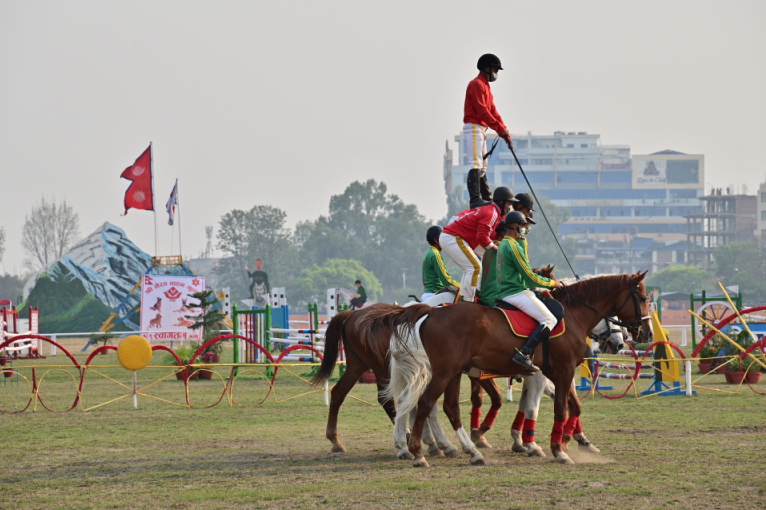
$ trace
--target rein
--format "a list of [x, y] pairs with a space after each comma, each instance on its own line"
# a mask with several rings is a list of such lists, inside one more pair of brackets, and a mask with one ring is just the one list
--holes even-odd
[[624, 327], [631, 331], [637, 330], [643, 320], [652, 318], [649, 316], [642, 316], [640, 310], [638, 288], [637, 284], [631, 285], [631, 293], [617, 310], [621, 310], [631, 298], [633, 298], [634, 310], [634, 316], [636, 317], [632, 323], [628, 324], [617, 319], [616, 316], [608, 313], [603, 313], [588, 303], [569, 293], [566, 285], [562, 283], [562, 288], [567, 297], [568, 303], [572, 299], [582, 304], [601, 315], [602, 320], [604, 320], [609, 324], [613, 324], [620, 327]]

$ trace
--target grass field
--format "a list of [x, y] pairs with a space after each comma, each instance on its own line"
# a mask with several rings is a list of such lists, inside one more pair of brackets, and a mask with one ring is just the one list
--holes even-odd
[[[738, 395], [713, 390], [736, 390], [717, 375], [705, 379], [707, 389], [692, 397], [625, 398], [614, 402], [598, 396], [584, 400], [583, 422], [587, 436], [602, 450], [600, 455], [571, 454], [577, 464], [565, 467], [547, 459], [534, 459], [510, 452], [510, 426], [517, 407], [507, 402], [487, 438], [496, 448], [485, 451], [488, 467], [468, 466], [468, 457], [430, 459], [431, 469], [415, 469], [394, 457], [392, 426], [379, 407], [349, 398], [340, 413], [340, 435], [349, 452], [333, 455], [324, 434], [327, 413], [322, 392], [299, 396], [309, 388], [295, 376], [282, 372], [277, 383], [277, 399], [253, 408], [266, 394], [268, 383], [248, 372], [235, 382], [234, 399], [250, 407], [241, 408], [223, 403], [211, 408], [188, 408], [141, 396], [137, 411], [128, 397], [88, 411], [52, 412], [41, 409], [0, 416], [0, 442], [3, 458], [0, 473], [0, 508], [166, 508], [189, 509], [246, 508], [495, 508], [499, 509], [594, 508], [766, 508], [766, 463], [762, 449], [766, 425], [766, 399], [743, 387]], [[64, 369], [50, 369], [40, 386], [46, 404], [60, 411], [71, 406], [77, 387]], [[95, 372], [88, 374], [83, 395], [85, 409], [125, 395], [126, 390]], [[12, 378], [0, 382], [0, 406], [8, 410], [23, 407], [29, 389]], [[218, 381], [190, 381], [190, 394], [195, 406], [214, 403], [224, 386]], [[156, 383], [147, 393], [184, 405], [183, 383], [172, 378]], [[552, 423], [552, 401], [544, 398], [538, 424], [539, 442], [549, 454], [547, 439]], [[148, 368], [139, 372], [139, 385], [146, 385], [168, 374], [168, 370]], [[374, 386], [359, 384], [351, 394], [366, 402], [375, 402]], [[105, 368], [98, 371], [129, 386], [131, 374], [120, 368]], [[117, 365], [115, 354], [97, 358], [98, 365]], [[63, 363], [63, 355], [36, 362], [51, 366]], [[467, 423], [469, 403], [462, 404]]]

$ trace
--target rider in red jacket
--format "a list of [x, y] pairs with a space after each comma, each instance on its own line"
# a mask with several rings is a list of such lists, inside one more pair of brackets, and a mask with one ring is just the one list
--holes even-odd
[[454, 216], [443, 230], [439, 238], [439, 243], [442, 249], [463, 271], [461, 282], [461, 288], [462, 300], [472, 302], [478, 285], [481, 269], [480, 259], [486, 250], [498, 249], [492, 242], [497, 224], [501, 221], [510, 209], [512, 203], [516, 202], [512, 191], [506, 187], [500, 187], [495, 190], [494, 199], [489, 205], [464, 211]]
[[512, 148], [512, 141], [511, 136], [495, 106], [493, 96], [489, 84], [497, 79], [497, 72], [503, 69], [499, 58], [492, 54], [485, 54], [480, 57], [477, 66], [480, 72], [478, 76], [468, 84], [464, 107], [464, 126], [463, 130], [464, 154], [468, 157], [470, 168], [467, 178], [467, 188], [469, 192], [471, 208], [480, 207], [491, 203], [492, 197], [486, 175], [487, 161], [483, 158], [487, 151], [486, 144], [487, 131], [490, 127]]

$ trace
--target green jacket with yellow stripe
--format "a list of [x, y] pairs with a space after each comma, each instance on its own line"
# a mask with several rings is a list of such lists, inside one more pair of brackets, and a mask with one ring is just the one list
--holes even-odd
[[458, 287], [461, 285], [451, 278], [444, 264], [444, 261], [439, 250], [432, 246], [427, 252], [424, 258], [422, 266], [422, 279], [425, 293], [435, 293], [447, 286], [454, 286]]
[[511, 237], [505, 237], [501, 243], [499, 248], [497, 268], [498, 276], [498, 293], [501, 298], [517, 294], [531, 287], [555, 288], [555, 281], [532, 272], [527, 256], [525, 239], [516, 240]]

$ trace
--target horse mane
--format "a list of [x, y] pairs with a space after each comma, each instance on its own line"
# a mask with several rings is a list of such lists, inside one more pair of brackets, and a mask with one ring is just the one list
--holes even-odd
[[580, 280], [569, 283], [565, 280], [561, 281], [566, 285], [565, 289], [558, 290], [554, 290], [552, 294], [554, 298], [560, 301], [566, 300], [567, 296], [567, 292], [573, 296], [586, 302], [594, 302], [613, 297], [616, 293], [625, 288], [631, 276], [627, 274], [607, 274], [609, 275], [589, 276], [585, 277]]

